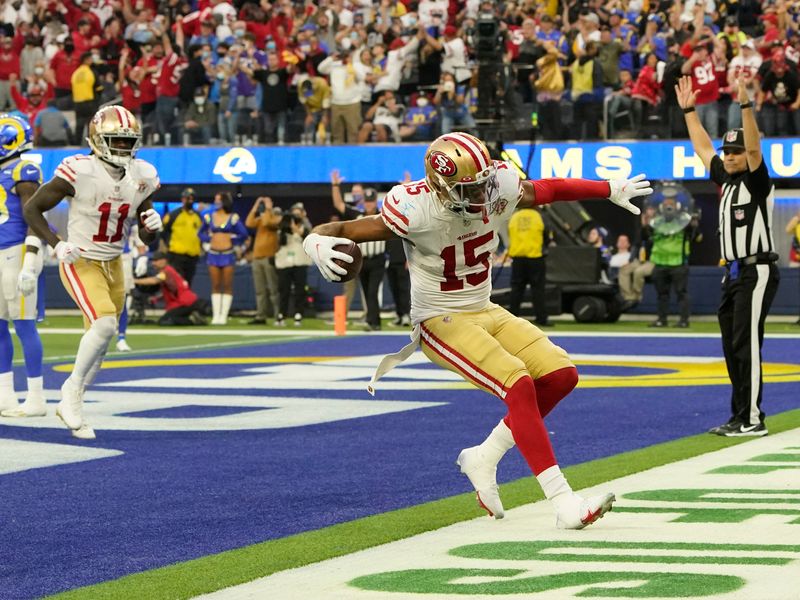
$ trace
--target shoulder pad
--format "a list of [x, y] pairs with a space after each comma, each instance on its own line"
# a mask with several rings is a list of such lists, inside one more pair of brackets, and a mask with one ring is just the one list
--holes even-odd
[[67, 157], [60, 163], [68, 167], [77, 174], [88, 174], [92, 173], [94, 166], [93, 162], [95, 159], [91, 156], [83, 154], [78, 154]]
[[142, 178], [152, 179], [159, 177], [156, 168], [150, 163], [144, 160], [140, 159], [134, 159], [133, 164], [137, 171], [137, 175]]
[[42, 172], [40, 167], [38, 164], [25, 160], [21, 160], [13, 167], [12, 176], [14, 182], [33, 182], [41, 184], [42, 182]]

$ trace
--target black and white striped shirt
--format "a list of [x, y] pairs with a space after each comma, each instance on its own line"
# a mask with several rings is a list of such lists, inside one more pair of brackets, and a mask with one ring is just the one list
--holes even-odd
[[718, 156], [713, 156], [710, 167], [711, 180], [721, 187], [721, 193], [719, 211], [719, 230], [721, 255], [725, 260], [730, 261], [761, 254], [774, 252], [775, 245], [772, 232], [772, 216], [774, 204], [774, 187], [764, 160], [754, 172], [749, 170], [732, 176], [725, 171], [722, 159]]
[[[369, 242], [363, 242], [358, 244], [364, 258], [368, 258], [380, 255], [381, 256], [385, 255], [386, 249], [386, 241], [371, 241]], [[346, 206], [344, 212], [340, 214], [346, 220], [353, 220], [364, 217], [364, 213], [350, 206]]]

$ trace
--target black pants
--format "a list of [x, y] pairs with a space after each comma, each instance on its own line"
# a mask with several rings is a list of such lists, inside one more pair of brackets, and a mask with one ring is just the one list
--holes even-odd
[[295, 313], [299, 313], [301, 317], [304, 315], [305, 301], [305, 291], [307, 272], [307, 266], [299, 266], [281, 269], [277, 269], [278, 277], [279, 294], [280, 308], [279, 313], [284, 317], [288, 316], [290, 298], [294, 297], [294, 309]]
[[727, 273], [722, 286], [722, 297], [718, 312], [722, 342], [728, 373], [732, 383], [731, 406], [731, 419], [747, 424], [754, 425], [764, 421], [764, 414], [761, 410], [762, 391], [761, 348], [763, 343], [764, 323], [779, 284], [779, 271], [775, 263], [743, 266], [734, 281]]
[[95, 113], [97, 104], [93, 99], [92, 101], [76, 102], [74, 106], [76, 121], [74, 136], [76, 145], [83, 145], [84, 139], [89, 132], [84, 133], [84, 130]]
[[168, 252], [168, 262], [187, 282], [191, 286], [196, 271], [196, 267], [199, 257]]
[[184, 326], [193, 324], [189, 317], [192, 312], [196, 312], [203, 314], [207, 304], [206, 300], [198, 299], [191, 305], [178, 307], [165, 312], [157, 323], [162, 326]]
[[405, 262], [401, 263], [389, 263], [386, 273], [392, 295], [394, 299], [397, 316], [400, 317], [410, 314], [410, 276]]
[[666, 322], [668, 318], [670, 295], [670, 288], [673, 287], [678, 300], [681, 321], [688, 321], [690, 316], [690, 303], [688, 291], [688, 283], [689, 269], [688, 265], [672, 266], [664, 266], [656, 265], [652, 273], [652, 277], [658, 296], [657, 304], [658, 320]]
[[381, 327], [380, 312], [380, 301], [378, 296], [380, 285], [383, 279], [385, 271], [385, 257], [383, 253], [372, 257], [364, 257], [362, 267], [359, 276], [366, 303], [366, 321], [368, 325], [375, 327]]
[[519, 315], [521, 305], [527, 286], [531, 286], [532, 299], [537, 323], [544, 324], [548, 321], [545, 296], [546, 266], [544, 257], [536, 258], [515, 257], [511, 266], [511, 281], [510, 304], [509, 309], [512, 314]]

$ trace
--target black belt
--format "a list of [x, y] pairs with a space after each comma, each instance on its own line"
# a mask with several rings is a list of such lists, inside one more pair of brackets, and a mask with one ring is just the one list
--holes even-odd
[[725, 265], [729, 270], [734, 263], [738, 263], [740, 267], [743, 266], [747, 266], [757, 264], [770, 264], [775, 262], [779, 259], [779, 255], [775, 253], [762, 253], [737, 259], [733, 261], [727, 261]]

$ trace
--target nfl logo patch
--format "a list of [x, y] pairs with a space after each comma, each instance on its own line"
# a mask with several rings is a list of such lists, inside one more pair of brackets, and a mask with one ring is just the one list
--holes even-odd
[[742, 209], [736, 209], [734, 212], [734, 216], [736, 220], [743, 220], [745, 216], [745, 211]]
[[726, 133], [726, 142], [731, 142], [731, 143], [735, 142], [737, 138], [738, 132], [737, 130], [731, 130]]

